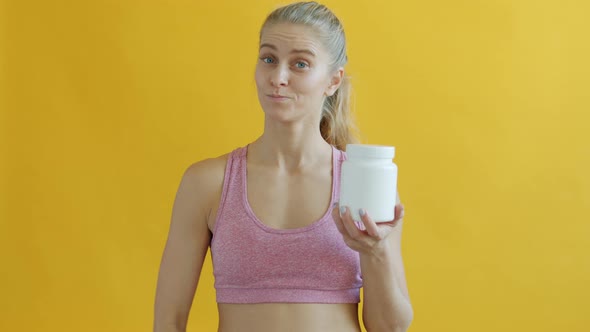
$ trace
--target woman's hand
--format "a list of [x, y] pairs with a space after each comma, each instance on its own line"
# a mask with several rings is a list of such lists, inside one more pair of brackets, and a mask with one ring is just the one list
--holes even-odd
[[395, 207], [395, 219], [390, 221], [375, 223], [364, 209], [358, 212], [361, 216], [361, 220], [365, 227], [365, 230], [359, 229], [352, 218], [349, 208], [345, 206], [341, 206], [337, 203], [333, 206], [332, 215], [334, 220], [339, 231], [342, 235], [345, 243], [352, 249], [362, 254], [370, 254], [381, 249], [385, 246], [386, 239], [395, 228], [404, 216], [404, 206], [398, 201]]

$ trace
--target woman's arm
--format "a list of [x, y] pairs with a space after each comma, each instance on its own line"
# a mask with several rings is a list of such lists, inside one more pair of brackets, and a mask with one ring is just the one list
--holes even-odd
[[390, 222], [375, 224], [367, 213], [362, 218], [366, 231], [358, 230], [351, 217], [350, 211], [346, 208], [344, 213], [335, 212], [333, 216], [346, 244], [354, 250], [359, 252], [363, 282], [363, 321], [368, 332], [379, 332], [383, 331], [402, 332], [407, 330], [413, 318], [413, 310], [409, 297], [401, 253], [401, 238], [403, 218], [403, 207], [398, 199], [396, 207], [396, 219]]
[[154, 311], [154, 332], [184, 332], [205, 256], [207, 252], [211, 237], [207, 222], [215, 196], [220, 193], [223, 179], [223, 167], [217, 159], [208, 159], [192, 165], [186, 169], [179, 186], [174, 202], [168, 237], [161, 261], [156, 291]]
[[376, 331], [390, 331], [401, 332], [407, 330], [413, 318], [413, 309], [409, 298], [401, 252], [400, 244], [402, 227], [401, 219], [384, 241], [383, 245], [376, 246], [373, 252], [360, 254], [361, 269], [363, 277], [363, 319], [365, 327], [369, 332]]

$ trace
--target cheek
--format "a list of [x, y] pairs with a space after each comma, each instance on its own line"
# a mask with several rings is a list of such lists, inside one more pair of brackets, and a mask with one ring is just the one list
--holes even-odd
[[319, 95], [319, 96], [323, 95], [325, 84], [324, 80], [322, 76], [318, 74], [312, 74], [308, 76], [299, 81], [299, 87], [302, 92], [310, 96], [314, 95]]

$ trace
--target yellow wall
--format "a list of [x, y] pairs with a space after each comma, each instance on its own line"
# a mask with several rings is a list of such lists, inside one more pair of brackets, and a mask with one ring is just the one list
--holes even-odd
[[[349, 72], [353, 77], [358, 122], [367, 143], [396, 145], [400, 194], [407, 208], [403, 250], [415, 316], [411, 331], [586, 331], [590, 322], [588, 311], [590, 271], [590, 92], [589, 1], [509, 0], [335, 1], [326, 2], [343, 20], [349, 39]], [[0, 77], [2, 135], [0, 229], [0, 331], [147, 331], [151, 329], [154, 288], [174, 197], [183, 170], [196, 160], [225, 153], [256, 138], [262, 130], [262, 118], [256, 97], [253, 77], [259, 24], [277, 1], [121, 1], [48, 1], [4, 0], [0, 9], [0, 64], [6, 64]], [[214, 331], [217, 319], [210, 264], [207, 260], [191, 314], [189, 331]]]

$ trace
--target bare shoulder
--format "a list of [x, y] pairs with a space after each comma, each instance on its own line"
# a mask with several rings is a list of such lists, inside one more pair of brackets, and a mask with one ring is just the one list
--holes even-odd
[[182, 180], [182, 183], [193, 189], [195, 193], [198, 193], [200, 199], [206, 201], [208, 206], [209, 205], [214, 202], [221, 191], [223, 184], [225, 169], [229, 153], [217, 157], [209, 158], [198, 161], [191, 164], [185, 169]]
[[[173, 204], [169, 235], [169, 242], [173, 244], [183, 243], [184, 246], [195, 246], [202, 248], [209, 240], [209, 234], [208, 229], [209, 217], [222, 191], [226, 162], [228, 154], [213, 158], [204, 159], [189, 165], [185, 170], [179, 185]], [[170, 250], [185, 250], [176, 248]]]
[[227, 153], [217, 157], [204, 159], [196, 162], [188, 166], [185, 171], [183, 177], [186, 177], [188, 181], [197, 183], [201, 185], [205, 185], [211, 183], [213, 184], [223, 179], [226, 165], [229, 153]]

